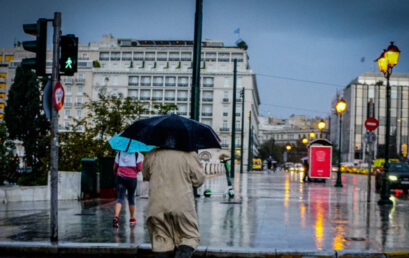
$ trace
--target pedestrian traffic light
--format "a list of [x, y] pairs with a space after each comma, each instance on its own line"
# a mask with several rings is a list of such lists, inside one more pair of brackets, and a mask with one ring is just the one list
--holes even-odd
[[61, 36], [61, 40], [60, 44], [61, 48], [60, 67], [60, 74], [73, 76], [72, 75], [77, 71], [78, 49], [78, 37], [76, 37], [72, 34], [68, 34], [68, 35]]
[[28, 51], [36, 53], [36, 58], [27, 58], [22, 60], [21, 65], [30, 69], [36, 70], [36, 74], [43, 77], [46, 73], [46, 61], [47, 39], [47, 20], [44, 18], [39, 18], [37, 23], [31, 24], [23, 24], [23, 28], [24, 32], [31, 35], [36, 36], [36, 40], [32, 41], [23, 41], [23, 48]]

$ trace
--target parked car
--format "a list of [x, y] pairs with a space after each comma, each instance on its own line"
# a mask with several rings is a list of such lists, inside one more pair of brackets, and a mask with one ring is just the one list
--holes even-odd
[[[401, 189], [408, 190], [409, 192], [409, 164], [401, 162], [391, 162], [389, 166], [389, 170], [388, 177], [387, 179], [389, 183], [390, 189]], [[382, 182], [382, 177], [384, 173], [384, 172], [383, 168], [382, 170], [376, 172], [375, 184], [376, 190], [378, 193], [381, 191], [383, 180]]]

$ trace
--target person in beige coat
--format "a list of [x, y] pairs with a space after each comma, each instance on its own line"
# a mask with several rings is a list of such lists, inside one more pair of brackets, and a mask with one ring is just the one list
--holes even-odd
[[190, 257], [199, 244], [200, 238], [196, 211], [194, 202], [193, 187], [199, 187], [204, 183], [205, 177], [200, 161], [196, 152], [186, 152], [177, 150], [159, 149], [150, 152], [145, 155], [142, 171], [144, 181], [149, 181], [149, 198], [147, 219], [146, 223], [150, 236], [152, 245], [152, 249], [157, 255], [157, 257], [168, 257], [172, 255], [176, 247], [175, 257]]

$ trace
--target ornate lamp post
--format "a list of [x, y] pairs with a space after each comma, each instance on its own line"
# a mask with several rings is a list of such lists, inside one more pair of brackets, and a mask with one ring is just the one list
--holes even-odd
[[309, 134], [309, 138], [313, 139], [314, 137], [315, 139], [316, 134], [314, 132], [310, 132]]
[[390, 196], [390, 192], [388, 179], [389, 165], [390, 125], [391, 90], [390, 83], [389, 82], [393, 67], [398, 63], [400, 52], [398, 48], [391, 42], [387, 50], [385, 50], [380, 57], [376, 60], [378, 64], [380, 70], [384, 75], [387, 81], [386, 92], [386, 119], [385, 142], [385, 151], [384, 155], [385, 161], [384, 168], [384, 172], [382, 175], [382, 184], [380, 200], [378, 202], [379, 205], [388, 204], [392, 204], [392, 202], [389, 198]]
[[292, 148], [293, 147], [289, 144], [288, 143], [285, 147], [287, 151], [290, 151]]
[[320, 131], [320, 138], [324, 138], [322, 136], [322, 131], [326, 126], [326, 125], [325, 121], [321, 119], [322, 120], [318, 123], [318, 127]]
[[339, 115], [339, 149], [338, 162], [338, 166], [337, 177], [335, 187], [343, 187], [341, 177], [341, 154], [342, 138], [342, 134], [341, 130], [342, 126], [342, 113], [346, 110], [347, 104], [343, 98], [342, 98], [337, 102], [336, 107], [337, 112]]
[[303, 144], [307, 144], [308, 143], [308, 139], [309, 138], [305, 137], [305, 134], [301, 141]]

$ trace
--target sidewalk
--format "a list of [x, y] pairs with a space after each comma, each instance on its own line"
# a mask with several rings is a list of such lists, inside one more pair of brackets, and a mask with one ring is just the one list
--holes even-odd
[[[394, 194], [393, 199], [394, 205], [390, 207], [380, 207], [375, 203], [379, 197], [372, 192], [372, 202], [368, 205], [366, 201], [366, 177], [357, 175], [343, 175], [344, 188], [333, 188], [335, 178], [326, 183], [302, 183], [299, 174], [278, 172], [270, 175], [263, 173], [244, 174], [235, 178], [236, 197], [231, 203], [223, 196], [226, 186], [225, 176], [220, 176], [209, 178], [202, 189], [211, 188], [213, 193], [211, 198], [200, 197], [197, 201], [201, 238], [200, 247], [196, 253], [197, 257], [258, 257], [262, 256], [275, 257], [317, 257], [365, 256], [388, 257], [409, 257], [409, 199], [407, 195]], [[149, 238], [144, 225], [147, 198], [138, 198], [136, 204], [138, 222], [135, 228], [130, 228], [127, 223], [129, 216], [126, 212], [120, 215], [121, 224], [118, 230], [111, 228], [111, 222], [114, 206], [114, 201], [64, 201], [59, 203], [59, 244], [55, 246], [49, 243], [49, 202], [30, 202], [5, 204], [0, 205], [0, 254], [13, 253], [23, 250], [39, 251], [42, 258], [46, 252], [65, 257], [77, 256], [132, 256], [150, 253]], [[23, 249], [23, 244], [29, 249]]]

